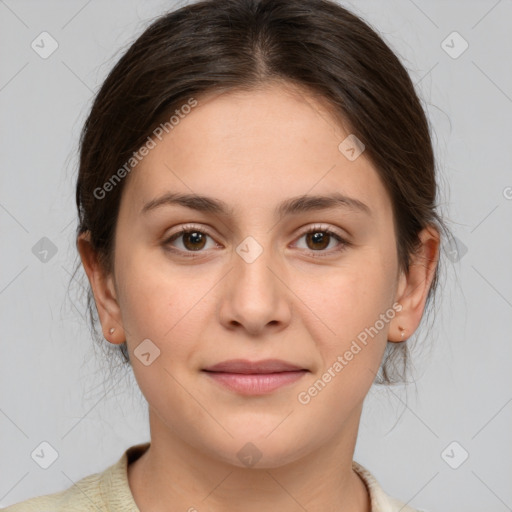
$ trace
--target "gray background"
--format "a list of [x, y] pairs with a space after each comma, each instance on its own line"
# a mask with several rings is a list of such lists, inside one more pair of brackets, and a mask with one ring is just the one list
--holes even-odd
[[[458, 247], [445, 247], [446, 269], [434, 331], [413, 350], [415, 383], [388, 388], [374, 387], [367, 397], [354, 458], [373, 472], [386, 492], [428, 512], [512, 511], [512, 379], [511, 364], [512, 274], [512, 171], [512, 51], [512, 1], [450, 1], [390, 0], [342, 2], [378, 30], [407, 66], [430, 117], [441, 176], [443, 210], [458, 241]], [[94, 93], [123, 50], [155, 17], [178, 4], [171, 1], [38, 1], [0, 0], [0, 164], [1, 168], [0, 211], [1, 244], [0, 281], [1, 353], [0, 368], [0, 506], [71, 487], [74, 482], [117, 461], [126, 447], [150, 439], [146, 409], [133, 377], [119, 378], [103, 387], [109, 373], [92, 347], [79, 292], [83, 271], [67, 295], [69, 279], [76, 260], [74, 189], [78, 135]], [[30, 456], [43, 440], [55, 448], [59, 458], [47, 469], [42, 469]], [[52, 55], [43, 60], [30, 44], [46, 30], [60, 45]], [[42, 259], [38, 243], [46, 236], [58, 251]], [[470, 45], [457, 59], [463, 43], [454, 30]]]

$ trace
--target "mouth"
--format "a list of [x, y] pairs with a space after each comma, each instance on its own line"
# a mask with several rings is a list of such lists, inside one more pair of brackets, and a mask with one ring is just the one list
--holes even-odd
[[295, 382], [304, 376], [309, 370], [285, 361], [275, 359], [271, 359], [253, 362], [247, 360], [237, 359], [222, 362], [206, 368], [202, 370], [207, 376], [222, 386], [240, 394], [249, 395], [261, 395], [269, 393], [277, 389]]

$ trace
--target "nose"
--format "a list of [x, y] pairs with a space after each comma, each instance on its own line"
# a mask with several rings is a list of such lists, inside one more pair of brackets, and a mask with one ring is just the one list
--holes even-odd
[[233, 267], [224, 280], [219, 314], [221, 323], [228, 329], [241, 329], [253, 336], [265, 335], [265, 331], [279, 332], [291, 322], [291, 300], [292, 294], [286, 284], [286, 273], [280, 260], [271, 249], [259, 243], [252, 237], [248, 237], [247, 242], [241, 244], [233, 254]]

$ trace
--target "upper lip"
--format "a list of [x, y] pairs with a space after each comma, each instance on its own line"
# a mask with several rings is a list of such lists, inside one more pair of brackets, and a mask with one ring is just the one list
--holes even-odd
[[235, 359], [231, 360], [227, 360], [205, 368], [204, 371], [234, 373], [246, 374], [273, 373], [291, 371], [305, 370], [305, 369], [285, 361], [276, 359], [268, 359], [252, 362], [248, 360], [240, 359]]

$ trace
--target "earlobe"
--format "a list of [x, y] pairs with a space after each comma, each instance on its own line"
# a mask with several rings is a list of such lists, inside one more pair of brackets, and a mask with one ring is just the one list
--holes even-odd
[[395, 326], [396, 325], [392, 322], [390, 327], [390, 331], [388, 333], [388, 342], [399, 343], [406, 341], [410, 335], [409, 334], [407, 329], [401, 325]]
[[388, 340], [392, 342], [399, 342], [407, 340], [417, 328], [421, 321], [429, 291], [436, 271], [439, 257], [440, 236], [438, 231], [432, 225], [421, 231], [418, 236], [421, 243], [415, 254], [411, 256], [411, 262], [408, 274], [402, 273], [400, 275], [396, 299], [402, 306], [402, 310], [392, 321], [388, 335]]
[[115, 291], [112, 275], [108, 274], [98, 260], [97, 254], [90, 241], [90, 233], [88, 231], [79, 235], [77, 242], [77, 248], [79, 252], [83, 266], [91, 286], [95, 302], [105, 339], [114, 344], [119, 344], [125, 341], [123, 326], [121, 320], [120, 310]]

